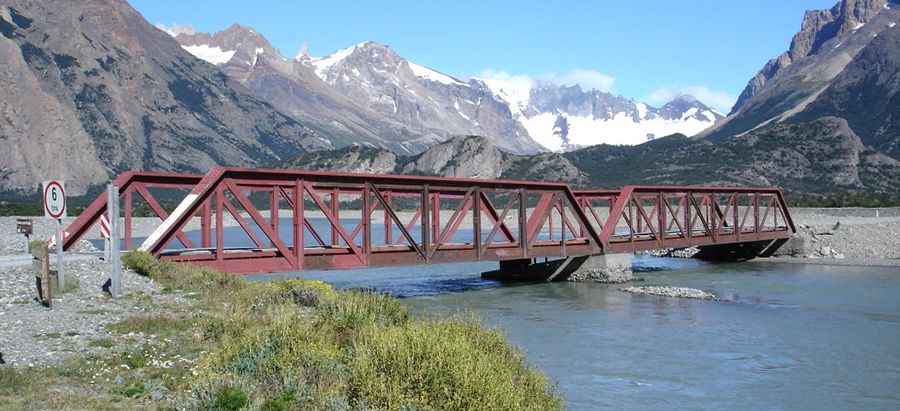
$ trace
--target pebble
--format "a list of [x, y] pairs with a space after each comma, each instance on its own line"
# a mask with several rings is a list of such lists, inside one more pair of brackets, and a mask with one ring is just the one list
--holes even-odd
[[[98, 352], [109, 349], [90, 345], [91, 341], [103, 338], [115, 338], [104, 326], [134, 315], [149, 315], [165, 312], [164, 306], [186, 303], [186, 299], [179, 294], [161, 292], [160, 288], [148, 278], [140, 276], [128, 270], [123, 270], [123, 287], [125, 294], [121, 299], [111, 299], [101, 289], [102, 283], [108, 278], [109, 265], [95, 257], [65, 262], [66, 278], [78, 279], [79, 288], [63, 295], [55, 295], [51, 309], [44, 307], [34, 300], [36, 295], [34, 270], [31, 265], [15, 267], [0, 267], [0, 304], [4, 313], [0, 319], [0, 350], [8, 364], [36, 366], [52, 364], [74, 354]], [[149, 337], [135, 336], [134, 344], [143, 344]], [[150, 296], [150, 299], [134, 297], [142, 295]]]

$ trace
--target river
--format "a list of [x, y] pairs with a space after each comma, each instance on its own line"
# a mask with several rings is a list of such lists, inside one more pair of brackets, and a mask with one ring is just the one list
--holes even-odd
[[671, 409], [792, 410], [849, 409], [900, 410], [900, 269], [755, 262], [718, 264], [687, 260], [642, 257], [634, 260], [644, 284], [692, 287], [715, 293], [721, 301], [690, 300], [629, 294], [619, 291], [620, 286], [569, 282], [507, 285], [479, 278], [479, 273], [496, 267], [496, 263], [473, 263], [302, 273], [302, 277], [323, 279], [339, 287], [367, 287], [397, 295], [418, 314], [474, 313], [491, 326], [499, 327], [527, 356], [530, 363], [542, 370], [555, 382], [572, 410], [612, 409], [621, 410]]
[[642, 285], [668, 285], [692, 287], [714, 292], [722, 301], [702, 301], [627, 294], [618, 290], [620, 286], [583, 283], [568, 283], [504, 285], [479, 278], [478, 273], [495, 265], [479, 263], [308, 273], [303, 277], [324, 279], [340, 287], [370, 287], [399, 296], [417, 313], [475, 313], [489, 325], [498, 327], [525, 352], [530, 362], [548, 374], [565, 396], [569, 409], [673, 409], [794, 410], [849, 409], [900, 410], [900, 273], [897, 269], [766, 263], [709, 264], [696, 261], [644, 257], [636, 260], [636, 265], [644, 268]]

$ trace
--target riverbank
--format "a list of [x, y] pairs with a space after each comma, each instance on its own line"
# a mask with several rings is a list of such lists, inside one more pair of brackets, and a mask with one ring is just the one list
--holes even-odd
[[801, 209], [791, 209], [794, 221], [798, 231], [797, 235], [778, 252], [779, 260], [816, 264], [887, 265], [891, 266], [900, 265], [900, 209], [894, 208], [874, 210], [857, 208], [837, 209]]
[[[338, 291], [319, 281], [290, 280], [254, 282], [195, 267], [158, 262], [147, 254], [132, 254], [126, 260], [132, 269], [125, 272], [127, 296], [113, 301], [91, 284], [104, 275], [102, 266], [71, 267], [70, 273], [82, 287], [60, 297], [50, 311], [27, 299], [29, 273], [5, 270], [0, 282], [17, 296], [4, 302], [4, 320], [22, 321], [0, 330], [6, 365], [0, 365], [0, 404], [13, 409], [124, 409], [147, 408], [208, 409], [397, 409], [401, 408], [506, 409], [562, 409], [562, 400], [543, 375], [525, 362], [524, 355], [508, 343], [498, 330], [484, 327], [474, 320], [452, 316], [413, 318], [402, 303], [386, 295], [357, 291]], [[39, 333], [29, 327], [51, 327]], [[42, 311], [37, 318], [30, 311]]]

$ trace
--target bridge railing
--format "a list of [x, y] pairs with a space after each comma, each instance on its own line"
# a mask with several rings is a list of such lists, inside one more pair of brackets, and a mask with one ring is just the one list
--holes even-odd
[[602, 243], [607, 252], [628, 252], [653, 249], [662, 249], [783, 239], [796, 231], [781, 190], [772, 188], [716, 187], [690, 186], [627, 186], [620, 190], [590, 190], [576, 191], [576, 196], [596, 227], [600, 227]]
[[[274, 170], [219, 168], [208, 172], [164, 222], [141, 244], [140, 248], [173, 261], [189, 261], [235, 272], [258, 272], [300, 270], [314, 268], [343, 268], [441, 262], [489, 260], [595, 254], [602, 252], [599, 233], [588, 222], [569, 187], [564, 184], [533, 182], [312, 172], [299, 170]], [[169, 246], [177, 234], [205, 206], [216, 216], [209, 235], [213, 241], [199, 248], [177, 249]], [[252, 242], [249, 246], [229, 247], [225, 233], [226, 217], [230, 218]], [[557, 235], [549, 235], [546, 225], [554, 210], [563, 210]]]
[[[125, 172], [112, 183], [118, 185], [123, 206], [126, 250], [137, 246], [163, 259], [195, 263], [234, 273], [252, 273], [428, 263], [572, 256], [786, 238], [795, 230], [779, 190], [708, 187], [628, 186], [620, 190], [594, 190], [572, 191], [567, 184], [539, 182], [255, 169], [219, 167], [203, 175]], [[82, 237], [106, 210], [106, 195], [101, 196], [69, 227], [66, 248]], [[133, 237], [134, 201], [142, 201], [143, 209], [159, 217], [159, 225]], [[169, 215], [154, 194], [179, 203]]]

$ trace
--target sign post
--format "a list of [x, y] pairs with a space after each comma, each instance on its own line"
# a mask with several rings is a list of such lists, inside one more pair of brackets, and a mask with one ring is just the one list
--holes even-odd
[[51, 180], [43, 183], [43, 204], [46, 217], [56, 220], [57, 226], [56, 246], [57, 248], [57, 278], [60, 291], [65, 288], [64, 263], [63, 259], [64, 249], [64, 238], [62, 219], [66, 214], [66, 200], [64, 184], [61, 180]]
[[30, 219], [17, 219], [17, 232], [25, 236], [25, 252], [27, 255], [31, 251], [29, 246], [30, 238], [33, 233], [33, 221]]
[[104, 241], [104, 250], [103, 261], [109, 261], [110, 255], [110, 245], [111, 241], [110, 224], [108, 219], [105, 215], [101, 214], [99, 221], [100, 226], [99, 227], [100, 234]]
[[111, 282], [110, 292], [113, 298], [119, 298], [122, 294], [121, 254], [120, 252], [119, 233], [119, 198], [118, 187], [111, 184], [108, 187], [108, 202], [107, 206], [109, 229], [109, 261], [111, 266], [110, 275], [110, 284]]

